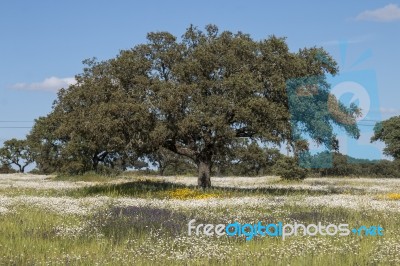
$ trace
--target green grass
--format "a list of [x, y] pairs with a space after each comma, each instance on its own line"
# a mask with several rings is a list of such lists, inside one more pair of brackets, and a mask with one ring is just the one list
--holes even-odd
[[[21, 265], [44, 264], [92, 265], [96, 263], [118, 265], [140, 264], [144, 265], [157, 264], [172, 265], [189, 263], [195, 265], [289, 265], [366, 265], [373, 262], [374, 255], [379, 254], [383, 257], [382, 264], [391, 265], [390, 261], [396, 260], [396, 248], [384, 243], [400, 243], [398, 237], [400, 221], [399, 217], [389, 217], [376, 212], [352, 212], [346, 209], [326, 208], [322, 210], [285, 206], [288, 215], [269, 217], [272, 219], [286, 221], [296, 221], [306, 223], [344, 220], [351, 224], [365, 224], [374, 225], [379, 224], [387, 230], [384, 237], [360, 237], [356, 236], [342, 237], [291, 237], [284, 241], [278, 238], [267, 237], [246, 241], [241, 238], [207, 238], [200, 241], [175, 241], [180, 235], [184, 235], [186, 230], [186, 222], [190, 215], [178, 212], [168, 212], [147, 208], [129, 210], [111, 209], [112, 216], [107, 215], [111, 210], [101, 210], [90, 216], [62, 215], [27, 206], [20, 206], [12, 213], [0, 216], [0, 264]], [[179, 222], [181, 227], [175, 232], [167, 230], [165, 220], [156, 219], [150, 215], [157, 211], [160, 218], [169, 219]], [[194, 247], [195, 253], [192, 258], [182, 261], [169, 258], [175, 254], [189, 254]], [[59, 234], [62, 227], [79, 228], [81, 233]], [[211, 257], [201, 252], [202, 249], [213, 250]], [[157, 235], [151, 233], [156, 228], [165, 228]], [[164, 258], [158, 252], [164, 252]]]
[[205, 190], [199, 189], [194, 186], [187, 186], [177, 183], [144, 179], [146, 180], [139, 180], [117, 184], [101, 184], [70, 190], [66, 194], [73, 197], [80, 197], [100, 195], [115, 197], [121, 197], [119, 196], [127, 197], [154, 198], [165, 198], [168, 191], [172, 191], [176, 189], [189, 187], [189, 188], [207, 193], [212, 193], [224, 198], [250, 196], [261, 196], [265, 195], [278, 196], [310, 195], [324, 195], [338, 193], [332, 189], [332, 191], [322, 191], [307, 189], [279, 188], [242, 188], [220, 187], [213, 187]]
[[126, 171], [122, 173], [116, 174], [102, 174], [91, 171], [85, 173], [80, 175], [57, 174], [55, 175], [54, 180], [59, 181], [69, 181], [100, 182], [106, 182], [111, 181], [117, 179], [140, 179], [144, 177], [149, 178], [157, 176], [157, 173], [153, 171], [141, 171], [138, 170], [134, 171]]
[[[58, 197], [67, 196], [76, 198], [92, 196], [127, 197], [152, 198], [165, 198], [168, 192], [187, 187], [191, 189], [199, 191], [203, 193], [212, 193], [224, 198], [251, 196], [266, 196], [264, 195], [277, 196], [316, 195], [339, 194], [343, 193], [352, 194], [365, 194], [363, 190], [340, 188], [332, 186], [328, 187], [329, 191], [306, 189], [282, 188], [267, 187], [261, 188], [243, 188], [221, 187], [214, 187], [204, 190], [200, 189], [195, 186], [186, 186], [181, 184], [157, 180], [146, 179], [138, 180], [125, 180], [120, 183], [114, 183], [109, 179], [104, 182], [99, 182], [97, 178], [96, 184], [91, 184], [87, 186], [78, 188], [58, 189], [42, 189], [14, 187], [8, 188], [0, 188], [0, 195], [9, 196], [29, 195], [30, 196], [47, 196]], [[291, 184], [286, 182], [284, 184]]]
[[[355, 190], [332, 189], [327, 191], [283, 188], [262, 188], [256, 189], [216, 187], [204, 191], [177, 183], [162, 181], [147, 176], [145, 180], [140, 176], [125, 178], [123, 183], [110, 183], [108, 178], [101, 182], [98, 176], [86, 177], [58, 177], [53, 180], [100, 182], [92, 186], [62, 190], [58, 189], [40, 190], [29, 188], [4, 188], [0, 190], [0, 197], [28, 196], [57, 197], [69, 196], [76, 200], [97, 196], [109, 196], [113, 201], [121, 197], [170, 200], [169, 193], [178, 189], [187, 188], [201, 193], [217, 195], [216, 200], [222, 199], [229, 200], [234, 197], [236, 201], [253, 196], [261, 197], [266, 201], [252, 205], [243, 204], [202, 207], [189, 207], [198, 201], [187, 200], [189, 208], [164, 205], [124, 205], [118, 206], [112, 201], [84, 215], [62, 213], [41, 207], [24, 204], [10, 206], [4, 205], [11, 211], [0, 214], [0, 265], [192, 265], [395, 265], [400, 263], [400, 217], [399, 213], [368, 209], [353, 209], [346, 207], [311, 206], [299, 205], [309, 196], [320, 196], [328, 194], [347, 194], [354, 195], [365, 194]], [[384, 236], [375, 237], [357, 236], [325, 236], [307, 237], [295, 236], [285, 239], [270, 237], [256, 237], [248, 242], [242, 237], [187, 237], [187, 222], [196, 218], [196, 224], [203, 223], [218, 224], [230, 221], [275, 223], [281, 221], [285, 223], [348, 223], [351, 227], [379, 225], [384, 228]], [[280, 203], [281, 198], [291, 200]], [[280, 184], [291, 184], [286, 181]]]
[[0, 195], [7, 196], [19, 196], [23, 195], [30, 196], [37, 196], [48, 197], [46, 196], [58, 197], [67, 196], [71, 194], [71, 193], [66, 190], [52, 189], [40, 189], [40, 190], [32, 188], [11, 188], [3, 189], [5, 188], [0, 188]]
[[70, 181], [75, 182], [79, 181], [88, 182], [106, 182], [111, 181], [118, 177], [119, 176], [110, 176], [98, 174], [94, 172], [88, 172], [81, 175], [71, 175], [59, 174], [54, 177], [53, 180], [58, 181]]

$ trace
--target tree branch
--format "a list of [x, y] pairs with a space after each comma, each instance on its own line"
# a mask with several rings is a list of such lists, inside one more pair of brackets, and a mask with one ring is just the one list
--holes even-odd
[[247, 127], [242, 127], [244, 128], [240, 128], [236, 130], [236, 137], [252, 137], [257, 133], [251, 130]]

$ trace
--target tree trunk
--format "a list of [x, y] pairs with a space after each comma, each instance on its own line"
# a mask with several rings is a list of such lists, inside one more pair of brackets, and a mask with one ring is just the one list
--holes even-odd
[[92, 159], [92, 167], [95, 172], [97, 172], [97, 168], [99, 163], [99, 160], [96, 154]]
[[164, 176], [164, 174], [165, 168], [161, 167], [159, 167], [159, 174], [160, 176]]
[[201, 160], [198, 164], [198, 174], [199, 172], [198, 181], [198, 186], [204, 189], [210, 187], [211, 187], [210, 173], [211, 169], [211, 162], [209, 161], [205, 161]]
[[166, 170], [166, 165], [165, 165], [160, 161], [162, 160], [158, 161], [158, 165], [159, 175], [164, 176], [165, 168]]
[[[16, 162], [12, 162], [18, 167], [20, 173], [23, 173], [24, 171], [23, 166], [22, 168], [22, 164], [21, 166], [18, 162], [14, 163]], [[9, 166], [11, 165], [10, 163]]]

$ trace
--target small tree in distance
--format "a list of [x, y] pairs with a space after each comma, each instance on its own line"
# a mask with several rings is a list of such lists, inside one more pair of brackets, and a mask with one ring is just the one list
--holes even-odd
[[400, 116], [395, 116], [383, 121], [376, 124], [374, 128], [374, 134], [371, 139], [371, 142], [379, 141], [383, 141], [386, 145], [383, 151], [386, 155], [391, 156], [396, 160], [400, 160]]
[[14, 138], [4, 142], [3, 146], [0, 150], [0, 159], [3, 165], [9, 165], [7, 166], [13, 165], [18, 166], [19, 172], [24, 173], [25, 167], [34, 162], [34, 160], [31, 152], [26, 140], [19, 140]]

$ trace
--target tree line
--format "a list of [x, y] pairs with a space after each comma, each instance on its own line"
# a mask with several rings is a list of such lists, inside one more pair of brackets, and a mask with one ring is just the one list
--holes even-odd
[[[297, 166], [299, 154], [308, 151], [308, 142], [303, 138], [305, 134], [311, 139], [333, 151], [339, 147], [333, 129], [334, 125], [340, 126], [351, 137], [358, 138], [360, 133], [355, 120], [362, 113], [356, 105], [345, 106], [330, 93], [330, 87], [326, 80], [326, 75], [335, 75], [339, 72], [335, 60], [322, 48], [313, 47], [291, 52], [285, 39], [271, 36], [258, 42], [245, 33], [220, 32], [217, 26], [208, 24], [203, 31], [191, 25], [179, 39], [169, 32], [152, 32], [147, 35], [147, 43], [137, 45], [131, 49], [122, 51], [114, 58], [100, 62], [95, 59], [85, 60], [83, 72], [75, 76], [77, 83], [59, 91], [51, 112], [46, 116], [36, 119], [33, 128], [25, 140], [9, 140], [0, 151], [3, 165], [16, 164], [23, 173], [25, 166], [19, 161], [34, 162], [41, 173], [63, 172], [77, 174], [92, 171], [100, 172], [121, 171], [132, 168], [142, 168], [154, 163], [161, 172], [170, 171], [171, 165], [188, 167], [197, 172], [199, 187], [211, 187], [211, 172], [218, 174], [234, 171], [238, 174], [255, 175], [275, 171], [288, 178], [304, 178], [307, 171]], [[294, 156], [284, 156], [276, 149], [268, 148], [285, 144]], [[376, 138], [385, 139], [383, 133]]]

